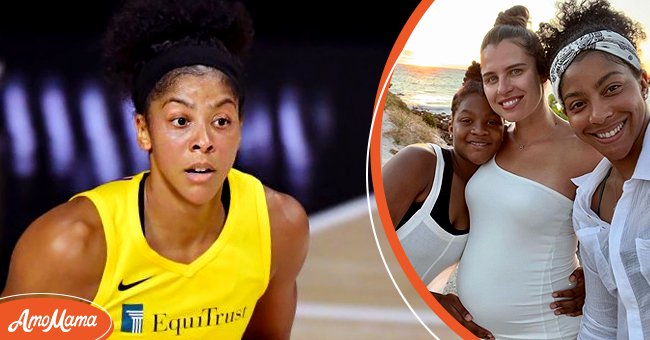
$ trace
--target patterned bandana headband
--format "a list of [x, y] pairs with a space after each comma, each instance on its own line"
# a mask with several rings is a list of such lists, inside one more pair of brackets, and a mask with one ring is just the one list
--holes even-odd
[[620, 58], [628, 63], [638, 70], [641, 70], [641, 64], [634, 47], [631, 42], [621, 35], [616, 32], [605, 30], [587, 33], [569, 44], [560, 50], [552, 63], [550, 71], [550, 79], [555, 97], [558, 102], [563, 105], [559, 92], [561, 80], [562, 76], [572, 62], [579, 53], [585, 50], [596, 50], [605, 52], [611, 54]]

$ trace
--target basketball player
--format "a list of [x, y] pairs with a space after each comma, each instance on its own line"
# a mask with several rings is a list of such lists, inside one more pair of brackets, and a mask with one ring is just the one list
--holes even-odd
[[110, 182], [80, 194], [42, 215], [27, 228], [13, 252], [8, 279], [3, 295], [43, 292], [73, 295], [93, 302], [107, 309], [115, 324], [113, 338], [143, 337], [209, 339], [289, 339], [294, 318], [297, 298], [296, 278], [303, 264], [308, 247], [308, 220], [303, 207], [292, 197], [267, 187], [251, 175], [233, 168], [241, 139], [244, 90], [242, 83], [242, 59], [252, 39], [252, 23], [242, 3], [216, 0], [182, 1], [135, 0], [126, 3], [111, 21], [105, 40], [108, 75], [129, 92], [135, 111], [136, 142], [149, 153], [150, 169], [130, 177]]

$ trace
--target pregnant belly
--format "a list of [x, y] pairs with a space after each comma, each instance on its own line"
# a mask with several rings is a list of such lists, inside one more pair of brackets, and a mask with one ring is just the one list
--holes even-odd
[[550, 263], [536, 263], [528, 256], [510, 253], [506, 256], [495, 254], [489, 256], [473, 257], [471, 252], [466, 251], [458, 267], [457, 280], [458, 297], [473, 317], [476, 323], [494, 333], [498, 338], [535, 339], [564, 338], [563, 334], [576, 335], [580, 319], [563, 316], [555, 316], [549, 306], [553, 300], [551, 292], [569, 288], [573, 285], [567, 279], [578, 263], [570, 263], [551, 269]]

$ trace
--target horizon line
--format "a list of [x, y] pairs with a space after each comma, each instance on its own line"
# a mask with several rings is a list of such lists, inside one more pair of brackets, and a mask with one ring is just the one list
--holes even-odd
[[[401, 61], [399, 60], [395, 63], [398, 64], [409, 66], [425, 67], [436, 68], [441, 68], [461, 70], [466, 70], [469, 65], [463, 66], [464, 65], [446, 64], [441, 65], [439, 64], [430, 64], [412, 63], [405, 61]], [[642, 66], [650, 71], [650, 59], [643, 58], [641, 61]]]
[[425, 64], [413, 63], [398, 61], [395, 63], [397, 64], [409, 66], [425, 67], [438, 68], [454, 69], [461, 70], [466, 70], [469, 65], [467, 66], [449, 64], [441, 65]]

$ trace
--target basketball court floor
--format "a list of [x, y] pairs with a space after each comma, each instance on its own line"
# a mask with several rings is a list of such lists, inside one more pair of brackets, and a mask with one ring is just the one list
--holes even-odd
[[310, 249], [304, 266], [298, 280], [299, 297], [296, 317], [292, 333], [292, 339], [374, 339], [461, 339], [444, 324], [421, 299], [401, 270], [385, 236], [375, 206], [371, 208], [377, 236], [387, 264], [404, 297], [430, 331], [425, 328], [411, 311], [392, 282], [378, 249], [372, 227], [366, 196], [336, 207], [310, 216], [311, 238]]

